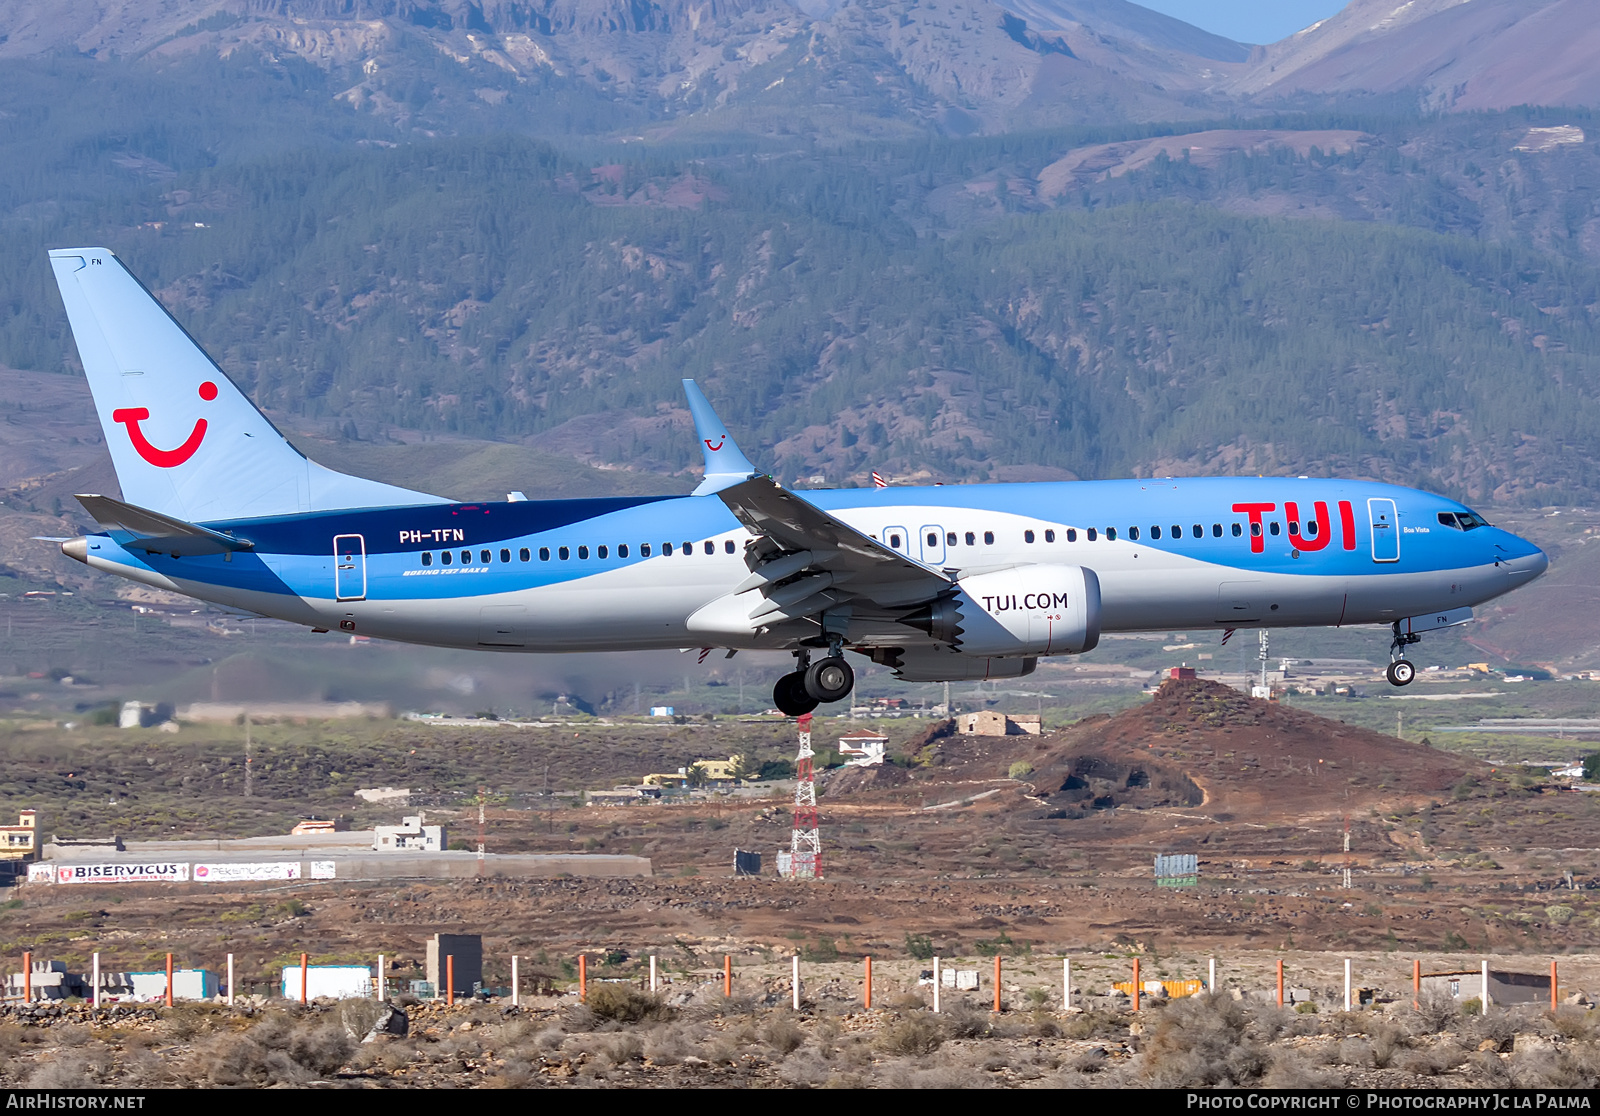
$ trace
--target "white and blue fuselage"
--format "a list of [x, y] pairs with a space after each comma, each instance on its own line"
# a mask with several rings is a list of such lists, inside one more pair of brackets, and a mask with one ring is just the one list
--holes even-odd
[[[1100, 580], [1101, 631], [1361, 625], [1480, 605], [1542, 573], [1547, 559], [1537, 547], [1480, 519], [1460, 503], [1419, 491], [1359, 481], [1256, 478], [1200, 478], [805, 491], [804, 499], [916, 562], [953, 574], [1046, 562], [1090, 567]], [[176, 557], [123, 549], [108, 536], [91, 536], [85, 557], [91, 566], [195, 597], [308, 625], [439, 646], [552, 652], [684, 647], [701, 638], [688, 619], [748, 576], [745, 548], [753, 535], [715, 495], [445, 504], [347, 510], [203, 524], [253, 541], [252, 552]], [[904, 643], [907, 629], [865, 621], [845, 638], [851, 644]], [[743, 647], [783, 646], [782, 640], [753, 633]]]

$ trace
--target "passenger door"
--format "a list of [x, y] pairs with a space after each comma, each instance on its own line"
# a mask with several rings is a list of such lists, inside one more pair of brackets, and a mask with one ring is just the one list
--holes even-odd
[[882, 540], [885, 545], [898, 552], [909, 557], [912, 552], [909, 535], [905, 528], [898, 526], [888, 526], [883, 529]]
[[1369, 498], [1368, 505], [1372, 537], [1371, 546], [1372, 560], [1379, 563], [1398, 562], [1400, 555], [1400, 544], [1395, 501], [1387, 498]]
[[337, 601], [353, 601], [364, 600], [367, 594], [366, 577], [366, 559], [363, 536], [359, 534], [336, 535], [333, 540], [335, 563], [335, 596]]
[[921, 560], [929, 566], [938, 567], [942, 566], [945, 560], [945, 540], [943, 526], [936, 524], [925, 524], [919, 530], [921, 553]]

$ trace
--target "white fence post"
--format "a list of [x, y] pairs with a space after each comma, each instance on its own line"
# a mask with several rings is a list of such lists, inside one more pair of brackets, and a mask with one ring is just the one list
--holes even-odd
[[377, 955], [377, 972], [374, 984], [375, 998], [380, 1001], [386, 999], [386, 960], [385, 955]]
[[511, 995], [513, 1007], [520, 1007], [519, 959], [518, 955], [513, 955], [511, 961]]
[[1070, 957], [1063, 960], [1063, 1011], [1072, 1011], [1072, 986]]
[[1213, 957], [1209, 959], [1208, 968], [1208, 992], [1212, 994], [1216, 994], [1216, 959]]
[[92, 972], [92, 1006], [97, 1009], [100, 1005], [100, 954], [96, 951], [93, 955]]
[[1352, 960], [1347, 957], [1344, 961], [1344, 1005], [1343, 1010], [1347, 1012], [1353, 1010], [1352, 1003]]
[[651, 955], [649, 960], [650, 982], [649, 986], [651, 993], [655, 993], [658, 989], [657, 976], [657, 959], [655, 955]]
[[940, 1012], [940, 974], [939, 957], [933, 956], [933, 1010], [935, 1014]]
[[235, 1002], [235, 976], [234, 955], [230, 952], [227, 956], [227, 971], [228, 989], [226, 1002], [229, 1006], [233, 1006]]
[[1482, 959], [1481, 964], [1481, 1013], [1486, 1015], [1490, 1004], [1490, 992], [1489, 963], [1487, 959]]
[[793, 1009], [798, 1012], [801, 1007], [800, 960], [797, 953], [792, 960], [792, 977]]

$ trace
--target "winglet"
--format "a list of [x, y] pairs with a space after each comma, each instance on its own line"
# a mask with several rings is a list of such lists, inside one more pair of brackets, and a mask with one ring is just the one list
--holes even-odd
[[683, 379], [683, 384], [704, 457], [704, 478], [692, 495], [709, 495], [754, 476], [758, 472], [738, 447], [693, 379]]

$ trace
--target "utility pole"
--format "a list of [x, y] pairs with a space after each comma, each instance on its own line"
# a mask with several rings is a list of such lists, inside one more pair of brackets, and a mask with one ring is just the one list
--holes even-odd
[[821, 878], [820, 835], [816, 801], [811, 737], [812, 715], [807, 713], [796, 720], [799, 731], [799, 748], [796, 761], [797, 777], [790, 856], [792, 878]]

